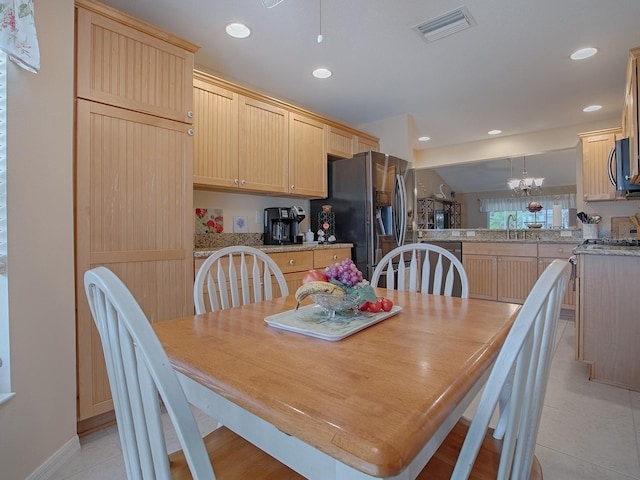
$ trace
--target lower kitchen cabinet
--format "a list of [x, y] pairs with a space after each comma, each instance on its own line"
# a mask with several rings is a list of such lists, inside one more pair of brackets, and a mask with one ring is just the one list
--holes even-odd
[[[283, 273], [290, 293], [294, 293], [302, 283], [303, 278], [306, 272], [311, 269], [323, 269], [328, 266], [347, 258], [351, 258], [351, 247], [319, 247], [307, 250], [295, 250], [284, 252], [279, 252], [269, 253], [269, 255], [276, 263]], [[194, 271], [197, 272], [206, 258], [196, 258], [194, 261]]]
[[[579, 244], [538, 244], [538, 277], [554, 259], [568, 260], [573, 254], [573, 250]], [[561, 307], [564, 309], [575, 310], [576, 308], [576, 301], [577, 291], [574, 287], [574, 282], [569, 282], [562, 301]]]
[[533, 243], [511, 243], [470, 242], [462, 244], [463, 262], [469, 281], [469, 298], [475, 298], [517, 303], [523, 303], [538, 277], [537, 252], [537, 245]]
[[592, 380], [625, 388], [640, 391], [640, 350], [637, 345], [640, 338], [640, 323], [637, 318], [640, 307], [640, 297], [637, 291], [637, 279], [640, 268], [640, 256], [619, 254], [578, 254], [579, 298], [578, 315], [576, 321], [577, 359], [590, 364], [589, 378]]

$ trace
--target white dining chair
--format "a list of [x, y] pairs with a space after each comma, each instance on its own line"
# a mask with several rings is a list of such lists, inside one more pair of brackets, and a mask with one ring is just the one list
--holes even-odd
[[[561, 302], [572, 270], [568, 261], [556, 259], [548, 266], [539, 278], [525, 301], [498, 355], [485, 386], [476, 411], [470, 424], [465, 419], [458, 422], [417, 478], [423, 480], [453, 479], [457, 480], [470, 478], [480, 480], [510, 479], [517, 480], [542, 479], [542, 470], [534, 453], [560, 312]], [[507, 409], [504, 413], [505, 431], [503, 440], [496, 440], [488, 424], [505, 389], [509, 390]]]
[[[148, 319], [128, 289], [112, 271], [102, 266], [86, 271], [84, 277], [85, 289], [91, 311], [101, 339], [114, 406], [127, 476], [129, 480], [191, 479], [215, 479], [214, 470], [219, 477], [239, 480], [264, 478], [299, 479], [304, 478], [225, 427], [217, 428], [203, 439], [178, 378]], [[161, 416], [161, 402], [166, 410], [182, 449], [168, 456]]]
[[[389, 252], [380, 260], [373, 273], [370, 282], [372, 286], [380, 286], [392, 289], [405, 290], [449, 296], [453, 295], [456, 282], [460, 285], [462, 298], [468, 298], [469, 283], [465, 270], [460, 260], [444, 248], [428, 243], [415, 243], [397, 247]], [[379, 283], [382, 276], [386, 277], [381, 286]]]
[[274, 298], [274, 282], [280, 291], [280, 296], [285, 296], [289, 293], [287, 284], [282, 272], [273, 259], [263, 252], [255, 248], [246, 246], [230, 246], [219, 250], [210, 255], [201, 266], [196, 275], [194, 285], [194, 302], [196, 314], [201, 314], [207, 311], [205, 300], [205, 289], [208, 295], [210, 312], [261, 301]]

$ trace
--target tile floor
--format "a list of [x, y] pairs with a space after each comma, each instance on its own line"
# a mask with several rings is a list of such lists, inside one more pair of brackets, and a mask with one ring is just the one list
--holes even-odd
[[[546, 396], [537, 444], [536, 453], [542, 466], [545, 480], [640, 480], [640, 393], [587, 381], [586, 366], [574, 360], [574, 323], [569, 320], [560, 320], [558, 339]], [[81, 439], [81, 452], [51, 478], [57, 480], [103, 480], [126, 479], [116, 427], [111, 427]], [[196, 411], [198, 422], [204, 433], [215, 426], [215, 421]]]

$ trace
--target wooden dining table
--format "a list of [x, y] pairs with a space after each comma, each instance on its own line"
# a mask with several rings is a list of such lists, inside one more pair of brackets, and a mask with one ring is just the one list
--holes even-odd
[[235, 308], [155, 323], [154, 328], [176, 371], [191, 403], [307, 478], [352, 480], [380, 478], [399, 480], [415, 478], [481, 388], [520, 308], [515, 304], [378, 289], [377, 294], [392, 299], [400, 312], [339, 341], [330, 341], [276, 328], [265, 323], [265, 317], [295, 309], [296, 301], [293, 295]]

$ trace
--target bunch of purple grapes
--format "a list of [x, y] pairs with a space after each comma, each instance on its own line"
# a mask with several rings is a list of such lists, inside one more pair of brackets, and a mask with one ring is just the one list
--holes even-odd
[[351, 259], [346, 259], [327, 267], [324, 272], [329, 281], [336, 280], [346, 286], [350, 287], [354, 286], [363, 280], [363, 276]]

